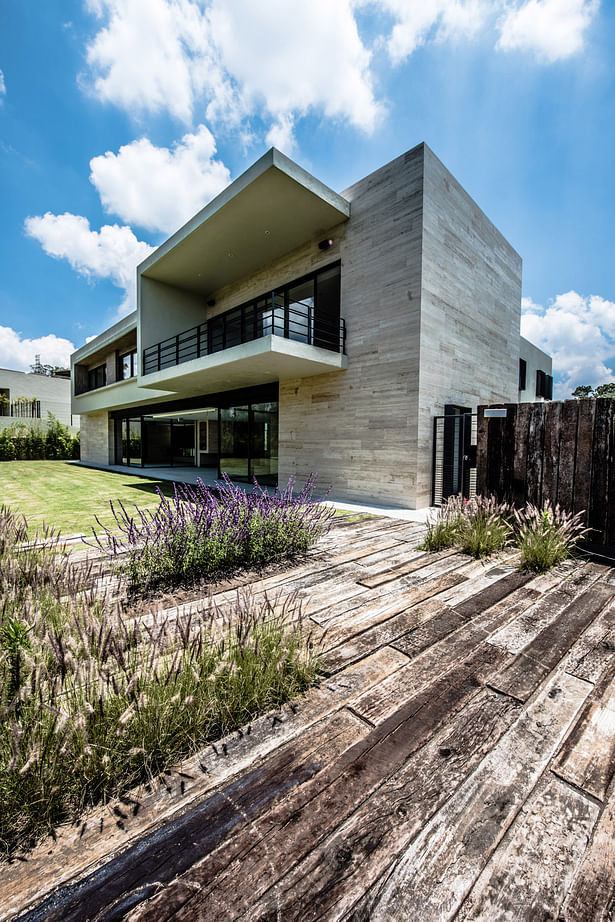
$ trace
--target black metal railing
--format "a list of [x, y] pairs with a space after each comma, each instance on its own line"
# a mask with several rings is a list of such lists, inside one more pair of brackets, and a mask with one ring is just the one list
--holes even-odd
[[271, 334], [340, 353], [345, 353], [346, 333], [344, 319], [332, 321], [322, 317], [312, 305], [295, 302], [291, 305], [280, 303], [281, 298], [273, 292], [272, 297], [238, 307], [214, 317], [190, 329], [143, 349], [143, 374], [148, 374], [233, 347]]

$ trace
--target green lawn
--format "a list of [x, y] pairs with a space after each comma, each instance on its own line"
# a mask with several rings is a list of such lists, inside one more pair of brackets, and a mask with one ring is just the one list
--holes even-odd
[[111, 525], [113, 521], [110, 511], [109, 501], [119, 499], [127, 506], [155, 507], [157, 503], [156, 485], [168, 494], [172, 492], [172, 485], [168, 482], [82, 467], [68, 461], [0, 461], [0, 502], [26, 515], [32, 532], [44, 522], [59, 530], [66, 536], [80, 532], [90, 532], [96, 514], [105, 524]]

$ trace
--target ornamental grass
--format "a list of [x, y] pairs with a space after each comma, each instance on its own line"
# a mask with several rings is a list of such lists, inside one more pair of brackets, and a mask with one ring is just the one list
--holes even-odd
[[47, 533], [44, 541], [26, 545], [27, 523], [4, 508], [0, 509], [0, 856], [7, 857], [30, 847], [59, 823], [75, 820], [85, 808], [131, 790], [195, 751], [304, 691], [317, 679], [318, 663], [311, 636], [305, 630], [298, 598], [256, 600], [250, 590], [240, 591], [231, 605], [221, 611], [209, 600], [160, 613], [95, 593], [96, 574], [89, 567], [74, 566], [59, 537]]

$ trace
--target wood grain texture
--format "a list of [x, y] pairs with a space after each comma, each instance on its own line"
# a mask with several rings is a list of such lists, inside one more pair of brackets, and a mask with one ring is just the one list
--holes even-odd
[[478, 768], [424, 828], [380, 885], [349, 918], [385, 922], [394, 919], [448, 920], [453, 918], [535, 785], [543, 770], [577, 714], [588, 693], [587, 684], [571, 676], [565, 675], [550, 682], [514, 725], [493, 748]]
[[599, 807], [553, 777], [548, 777], [527, 799], [501, 847], [495, 853], [475, 884], [456, 918], [460, 922], [550, 922], [556, 918], [582, 858], [599, 812]]

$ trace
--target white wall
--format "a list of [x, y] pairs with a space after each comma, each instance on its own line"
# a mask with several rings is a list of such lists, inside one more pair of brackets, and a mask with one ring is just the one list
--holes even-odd
[[0, 417], [0, 426], [5, 428], [17, 422], [22, 422], [29, 426], [36, 425], [47, 426], [49, 411], [62, 423], [70, 427], [73, 432], [78, 431], [80, 422], [79, 416], [71, 416], [71, 383], [70, 379], [4, 369], [0, 369], [0, 392], [8, 389], [11, 401], [15, 401], [17, 397], [35, 398], [40, 400], [41, 410], [40, 419]]

